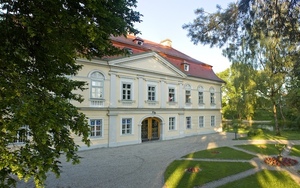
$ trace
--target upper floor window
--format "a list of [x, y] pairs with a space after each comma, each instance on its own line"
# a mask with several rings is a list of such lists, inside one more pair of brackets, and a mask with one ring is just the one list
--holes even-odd
[[90, 75], [91, 81], [91, 88], [90, 86], [91, 92], [91, 98], [98, 99], [103, 99], [104, 95], [103, 97], [104, 91], [104, 77], [100, 72], [96, 71], [94, 72]]
[[204, 90], [202, 86], [201, 85], [198, 89], [198, 103], [200, 104], [204, 104]]
[[132, 100], [132, 84], [130, 83], [122, 83], [122, 100]]
[[169, 88], [168, 92], [169, 96], [169, 102], [175, 102], [175, 88]]
[[156, 101], [156, 87], [154, 86], [148, 86], [148, 101]]
[[175, 117], [169, 117], [169, 130], [175, 130]]
[[191, 103], [191, 89], [190, 85], [186, 85], [185, 88], [185, 102], [187, 103]]
[[215, 104], [215, 92], [214, 88], [211, 87], [210, 90], [210, 102], [211, 104]]
[[90, 122], [90, 136], [93, 137], [102, 137], [103, 135], [103, 123], [102, 119], [91, 119]]
[[189, 129], [191, 128], [191, 117], [186, 117], [186, 128]]
[[122, 127], [121, 131], [122, 135], [131, 134], [132, 134], [133, 130], [132, 132], [132, 118], [122, 118], [122, 125], [121, 129]]

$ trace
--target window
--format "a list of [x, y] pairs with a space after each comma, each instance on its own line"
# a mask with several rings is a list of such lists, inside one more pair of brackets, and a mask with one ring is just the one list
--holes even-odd
[[148, 101], [156, 101], [156, 96], [155, 98], [156, 94], [156, 87], [154, 86], [148, 86]]
[[132, 100], [131, 93], [132, 93], [131, 90], [132, 89], [131, 85], [132, 87], [131, 83], [122, 83], [122, 100]]
[[211, 126], [215, 126], [215, 116], [211, 116]]
[[169, 88], [169, 102], [175, 102], [175, 88]]
[[203, 87], [200, 86], [198, 89], [198, 103], [200, 104], [204, 104], [204, 98]]
[[90, 122], [90, 136], [93, 137], [102, 137], [103, 135], [103, 124], [102, 126], [103, 122], [102, 119], [91, 119]]
[[191, 128], [191, 117], [186, 117], [186, 128], [189, 129]]
[[26, 126], [21, 126], [17, 132], [16, 139], [15, 137], [14, 143], [23, 143], [29, 139], [29, 129], [28, 125], [24, 125]]
[[175, 117], [169, 117], [169, 130], [175, 130]]
[[122, 118], [122, 135], [131, 134], [132, 134], [132, 118]]
[[204, 116], [199, 116], [199, 127], [204, 127]]
[[186, 90], [186, 103], [191, 103], [191, 91], [190, 90]]
[[210, 102], [211, 104], [215, 104], [215, 92], [214, 88], [210, 88]]
[[184, 69], [185, 71], [189, 71], [189, 64], [184, 64]]
[[96, 71], [97, 72], [94, 72], [90, 75], [91, 79], [91, 98], [98, 99], [103, 99], [104, 87], [104, 77], [100, 72]]

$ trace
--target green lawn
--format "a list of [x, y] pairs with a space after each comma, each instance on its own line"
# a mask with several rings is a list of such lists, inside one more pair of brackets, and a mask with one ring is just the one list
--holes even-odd
[[[216, 180], [235, 174], [245, 171], [249, 169], [254, 168], [250, 163], [234, 162], [203, 162], [199, 161], [181, 160], [175, 160], [168, 166], [164, 174], [165, 182], [166, 187], [171, 188], [175, 188], [179, 187], [190, 188], [202, 185], [209, 182]], [[197, 173], [193, 173], [187, 172], [184, 170], [191, 167], [196, 167], [202, 169]]]
[[[256, 145], [237, 145], [235, 146], [246, 150], [247, 150], [251, 152], [267, 155], [275, 155], [279, 154], [279, 152], [277, 148], [276, 149], [275, 144], [258, 144]], [[282, 144], [281, 146], [283, 146]]]
[[185, 156], [182, 157], [185, 158], [201, 158], [218, 159], [234, 159], [249, 160], [256, 156], [244, 152], [238, 151], [229, 147], [219, 147], [221, 148], [210, 149], [191, 153]]
[[267, 130], [263, 130], [263, 134], [262, 135], [258, 135], [250, 137], [241, 137], [237, 139], [242, 140], [275, 140], [299, 140], [300, 138], [300, 132], [298, 131], [281, 131], [281, 136], [277, 136], [276, 137], [275, 132]]
[[300, 145], [294, 145], [291, 150], [290, 155], [292, 156], [296, 156], [300, 157]]
[[300, 188], [300, 184], [299, 186], [290, 176], [287, 172], [281, 171], [274, 171], [264, 170], [252, 175], [247, 177], [227, 184], [219, 187], [217, 188], [242, 188], [240, 187], [247, 188], [271, 188], [269, 187], [276, 188]]

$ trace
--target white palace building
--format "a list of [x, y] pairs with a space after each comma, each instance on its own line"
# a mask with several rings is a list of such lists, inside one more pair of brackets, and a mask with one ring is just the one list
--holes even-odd
[[[107, 147], [111, 147], [134, 144], [139, 144], [146, 141], [175, 139], [195, 135], [207, 134], [221, 131], [221, 87], [224, 81], [217, 77], [213, 71], [211, 66], [190, 57], [172, 48], [172, 43], [169, 39], [165, 40], [160, 43], [156, 43], [130, 35], [126, 37], [111, 37], [113, 45], [122, 49], [126, 49], [131, 55], [127, 56], [88, 60], [84, 59], [77, 59], [77, 63], [83, 65], [82, 69], [73, 79], [87, 82], [88, 89], [78, 93], [84, 96], [84, 102], [80, 103], [74, 103], [88, 118], [89, 124], [91, 128], [90, 136], [91, 144], [90, 148]], [[82, 142], [80, 138], [74, 135], [74, 139], [81, 149], [88, 149]]]

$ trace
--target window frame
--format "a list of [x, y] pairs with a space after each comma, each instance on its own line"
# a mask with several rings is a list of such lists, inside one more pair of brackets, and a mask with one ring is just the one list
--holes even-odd
[[[157, 101], [157, 87], [154, 85], [149, 85], [151, 84], [147, 85], [147, 100], [152, 102]], [[150, 87], [155, 89], [153, 91], [149, 90], [149, 86]], [[151, 96], [149, 95], [151, 92]], [[154, 99], [151, 99], [152, 98]]]
[[[126, 101], [132, 101], [133, 99], [133, 83], [131, 82], [121, 82], [121, 100]], [[123, 85], [130, 86], [130, 89], [127, 89], [127, 86], [126, 88], [122, 87], [125, 86]], [[125, 94], [124, 96], [124, 92], [125, 90]], [[128, 91], [130, 92], [128, 95]], [[128, 98], [129, 95], [129, 100]], [[125, 99], [124, 97], [125, 95]]]
[[210, 123], [211, 127], [215, 127], [216, 125], [216, 117], [217, 116], [213, 115], [211, 117]]
[[[103, 124], [104, 120], [101, 118], [92, 118], [94, 119], [89, 119], [90, 132], [90, 136], [88, 137], [93, 138], [102, 138], [103, 136]], [[101, 122], [98, 126], [96, 123], [97, 121]], [[93, 124], [92, 126], [92, 122], [95, 122], [94, 126]], [[100, 135], [97, 135], [97, 132], [99, 132]], [[100, 127], [99, 131], [97, 128], [97, 127]], [[92, 131], [92, 127], [94, 127], [93, 129]], [[94, 133], [94, 135], [91, 134]]]
[[17, 131], [15, 140], [12, 142], [15, 144], [23, 144], [30, 139], [29, 127], [28, 125], [24, 125], [20, 127]]
[[184, 64], [184, 71], [189, 71], [189, 64], [185, 63]]
[[[198, 124], [199, 128], [203, 128], [204, 126], [204, 121], [205, 123], [204, 116], [199, 116], [198, 119]], [[201, 122], [200, 120], [201, 118]]]
[[210, 89], [210, 103], [211, 105], [215, 105], [216, 104], [215, 97], [215, 90], [212, 86]]
[[[169, 129], [170, 131], [175, 130], [176, 130], [176, 117], [169, 117]], [[172, 121], [170, 120], [173, 119]]]
[[[174, 87], [168, 87], [168, 102], [176, 102], [176, 88]], [[170, 92], [170, 89], [174, 91], [172, 92]], [[174, 97], [171, 97], [172, 96]]]
[[187, 116], [186, 119], [186, 129], [191, 129], [192, 127], [192, 120], [191, 116]]
[[[93, 71], [92, 73], [91, 71], [89, 78], [90, 76], [90, 98], [93, 99], [104, 99], [104, 82], [105, 78], [103, 74], [99, 71]], [[94, 83], [100, 83], [95, 85], [94, 84]], [[96, 90], [95, 92], [92, 90]], [[92, 76], [95, 75], [96, 73], [96, 76]], [[100, 91], [97, 91], [98, 90]]]
[[[121, 131], [121, 135], [132, 135], [133, 133], [133, 118], [121, 118], [121, 127], [120, 125]], [[128, 122], [127, 121], [129, 120], [130, 120], [130, 123], [129, 125]], [[125, 123], [124, 125], [123, 121], [126, 121]], [[129, 126], [130, 125], [129, 129], [128, 127], [128, 124]], [[124, 134], [123, 132], [124, 130]], [[128, 131], [129, 130], [129, 133]]]
[[204, 104], [204, 90], [202, 86], [198, 87], [198, 104]]

